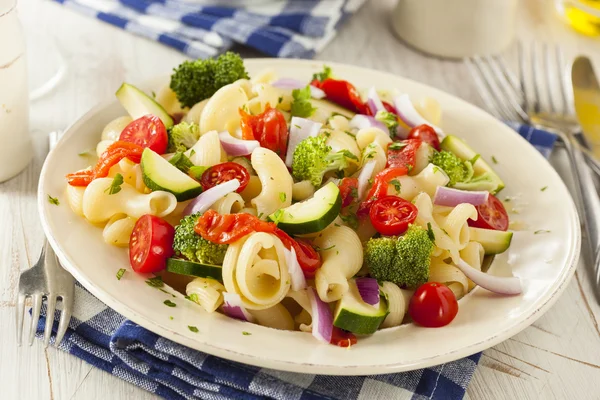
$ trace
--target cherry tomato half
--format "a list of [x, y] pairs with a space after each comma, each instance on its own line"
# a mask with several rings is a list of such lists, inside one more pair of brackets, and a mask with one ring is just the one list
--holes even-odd
[[371, 115], [369, 109], [362, 100], [358, 91], [350, 82], [343, 80], [339, 80], [328, 78], [322, 81], [316, 80], [311, 81], [311, 85], [321, 89], [325, 92], [327, 99], [345, 108], [357, 113], [366, 114]]
[[242, 136], [244, 140], [257, 140], [262, 147], [272, 150], [283, 159], [285, 159], [287, 150], [288, 132], [285, 116], [278, 110], [267, 105], [264, 112], [257, 115], [250, 115], [240, 108]]
[[416, 153], [422, 143], [422, 139], [408, 139], [400, 142], [391, 143], [388, 147], [387, 154], [387, 163], [386, 167], [405, 167], [409, 170], [415, 167], [416, 161]]
[[287, 249], [291, 249], [293, 247], [296, 253], [297, 258], [304, 275], [307, 279], [311, 279], [315, 277], [316, 272], [321, 266], [322, 262], [319, 253], [307, 242], [300, 239], [295, 239], [291, 237], [281, 229], [277, 228], [274, 233], [282, 242]]
[[478, 214], [478, 219], [475, 221], [468, 219], [468, 225], [474, 227], [504, 231], [508, 230], [509, 224], [509, 218], [503, 203], [498, 198], [491, 194], [489, 194], [488, 201], [485, 203], [476, 207]]
[[387, 195], [388, 187], [391, 181], [400, 176], [407, 175], [408, 169], [404, 166], [399, 166], [395, 167], [387, 168], [377, 174], [374, 179], [374, 183], [367, 194], [366, 199], [360, 203], [356, 215], [362, 218], [367, 216], [371, 207], [376, 200]]
[[350, 347], [357, 343], [357, 339], [355, 335], [350, 332], [345, 331], [339, 328], [334, 326], [332, 332], [332, 336], [329, 343], [341, 347]]
[[204, 191], [221, 183], [236, 179], [240, 182], [240, 187], [236, 190], [239, 194], [245, 189], [249, 182], [250, 176], [246, 168], [239, 164], [234, 162], [225, 162], [211, 167], [204, 171], [201, 177], [200, 182]]
[[412, 296], [409, 306], [409, 313], [415, 323], [427, 327], [441, 327], [449, 324], [456, 316], [458, 312], [458, 303], [454, 294], [450, 289], [441, 283], [433, 282], [427, 282], [419, 287]]
[[151, 273], [159, 271], [165, 268], [166, 260], [174, 254], [172, 248], [175, 232], [174, 228], [167, 222], [159, 217], [146, 214], [139, 218], [135, 225], [130, 237], [129, 248], [129, 253], [130, 263], [134, 271], [141, 273]]
[[353, 202], [358, 200], [358, 179], [351, 177], [344, 177], [339, 184], [339, 188], [342, 199], [342, 207], [345, 207], [349, 205]]
[[386, 196], [378, 199], [374, 202], [370, 209], [369, 214], [372, 225], [377, 231], [383, 235], [389, 236], [402, 235], [408, 228], [409, 224], [413, 223], [417, 216], [418, 211], [415, 205], [408, 201], [396, 196]]
[[120, 141], [135, 143], [143, 148], [149, 148], [159, 154], [164, 154], [168, 145], [168, 136], [165, 126], [159, 117], [152, 115], [146, 115], [131, 122], [124, 128], [119, 137]]
[[438, 151], [440, 151], [440, 142], [437, 134], [434, 129], [430, 125], [422, 124], [411, 129], [408, 135], [408, 139], [420, 139], [427, 143]]

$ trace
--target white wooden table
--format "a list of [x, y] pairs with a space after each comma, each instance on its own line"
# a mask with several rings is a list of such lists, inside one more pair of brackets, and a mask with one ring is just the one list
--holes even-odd
[[[36, 140], [36, 157], [27, 170], [12, 180], [0, 185], [0, 376], [1, 398], [6, 400], [55, 399], [152, 399], [157, 397], [97, 369], [72, 356], [52, 348], [44, 349], [38, 340], [33, 347], [16, 348], [14, 318], [15, 297], [18, 274], [37, 260], [43, 234], [37, 217], [36, 200], [37, 177], [47, 150], [47, 133], [52, 130], [63, 129], [101, 99], [111, 96], [123, 80], [139, 81], [160, 73], [167, 73], [184, 58], [181, 54], [158, 44], [134, 36], [104, 23], [83, 17], [49, 1], [21, 0], [20, 11], [29, 38], [30, 54], [34, 54], [31, 73], [34, 78], [44, 75], [48, 38], [54, 40], [65, 57], [69, 68], [66, 78], [54, 92], [31, 105], [31, 124]], [[466, 396], [470, 399], [599, 399], [600, 363], [600, 307], [594, 298], [589, 273], [581, 266], [565, 292], [552, 309], [529, 328], [505, 342], [484, 352]], [[467, 69], [460, 63], [428, 58], [408, 48], [390, 34], [388, 17], [395, 0], [371, 0], [344, 28], [318, 59], [337, 61], [389, 71], [421, 81], [455, 94], [475, 104], [482, 105]], [[562, 25], [554, 15], [550, 0], [523, 0], [520, 15], [519, 37], [559, 42], [572, 54], [579, 52], [595, 55], [596, 66], [600, 67], [600, 41], [578, 36]]]

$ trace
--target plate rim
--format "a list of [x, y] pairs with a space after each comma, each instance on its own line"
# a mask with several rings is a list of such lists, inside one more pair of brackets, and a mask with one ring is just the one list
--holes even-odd
[[[310, 367], [310, 373], [345, 376], [404, 372], [433, 366], [464, 358], [491, 347], [515, 335], [536, 321], [555, 303], [566, 288], [575, 272], [580, 255], [581, 245], [581, 232], [579, 228], [579, 218], [572, 196], [555, 169], [551, 169], [559, 178], [569, 197], [569, 210], [573, 218], [569, 219], [573, 229], [572, 245], [563, 268], [567, 267], [556, 280], [559, 284], [552, 292], [547, 294], [547, 299], [525, 318], [514, 325], [483, 340], [437, 355], [416, 360], [412, 363], [390, 363], [381, 365], [355, 366], [350, 365], [342, 366], [293, 362], [251, 355], [215, 346], [207, 342], [193, 341], [176, 331], [165, 328], [158, 323], [139, 314], [129, 306], [103, 291], [92, 282], [86, 279], [52, 235], [45, 209], [43, 188], [46, 181], [48, 161], [55, 150], [52, 150], [45, 159], [40, 174], [37, 193], [38, 199], [38, 211], [45, 236], [55, 251], [64, 268], [72, 274], [77, 281], [108, 307], [154, 333], [185, 346], [211, 355], [254, 366], [292, 372], [307, 373], [305, 368]], [[311, 66], [328, 65], [334, 67], [354, 69], [358, 73], [370, 74], [375, 73], [396, 79], [400, 79], [427, 89], [431, 93], [442, 93], [487, 115], [499, 124], [503, 123], [484, 110], [454, 95], [421, 82], [388, 72], [370, 68], [341, 63], [317, 60], [298, 60], [263, 58], [244, 59], [247, 64], [289, 64]], [[61, 137], [59, 144], [69, 136], [71, 131], [90, 116], [113, 103], [115, 99], [104, 99], [80, 116], [64, 130], [65, 134]], [[156, 81], [165, 78], [166, 75], [157, 75], [144, 82]]]

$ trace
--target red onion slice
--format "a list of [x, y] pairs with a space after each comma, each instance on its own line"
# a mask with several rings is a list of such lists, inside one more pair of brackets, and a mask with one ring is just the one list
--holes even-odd
[[222, 146], [226, 153], [231, 156], [242, 156], [251, 154], [254, 149], [260, 147], [260, 143], [255, 140], [244, 140], [233, 137], [229, 132], [225, 131], [219, 133], [219, 139]]
[[[307, 86], [307, 83], [303, 82], [303, 81], [291, 78], [281, 78], [274, 82], [272, 86], [283, 89], [301, 89]], [[311, 92], [311, 97], [315, 99], [323, 99], [326, 95], [324, 91], [314, 86], [310, 85], [309, 87]]]
[[328, 304], [322, 301], [319, 297], [314, 288], [310, 287], [308, 289], [308, 295], [310, 300], [312, 315], [312, 333], [315, 338], [326, 343], [330, 343], [333, 329], [333, 319], [331, 311]]
[[373, 115], [375, 115], [380, 111], [386, 111], [386, 110], [375, 88], [371, 87], [368, 92], [367, 103], [367, 104]]
[[421, 116], [415, 108], [408, 95], [409, 94], [405, 94], [394, 97], [394, 104], [397, 111], [397, 114], [403, 122], [411, 128], [424, 124], [431, 126], [436, 132], [439, 136], [444, 137], [445, 135], [441, 128], [434, 125]]
[[445, 187], [443, 186], [438, 186], [434, 196], [433, 203], [437, 205], [453, 207], [463, 203], [468, 203], [477, 206], [486, 203], [490, 193], [486, 191], [468, 191]]
[[358, 192], [359, 200], [362, 200], [364, 198], [366, 190], [373, 172], [376, 165], [376, 160], [371, 160], [364, 165], [358, 177]]
[[285, 162], [288, 167], [292, 167], [293, 155], [295, 150], [299, 143], [309, 137], [313, 136], [313, 137], [317, 136], [323, 124], [308, 119], [297, 117], [292, 117], [290, 124], [290, 132], [288, 141], [288, 145]]
[[385, 132], [389, 131], [385, 124], [380, 121], [376, 120], [374, 117], [361, 114], [357, 114], [350, 120], [349, 124], [350, 128], [359, 130], [365, 128], [375, 127], [380, 129]]
[[306, 288], [306, 280], [303, 272], [297, 259], [296, 253], [293, 247], [289, 250], [285, 249], [286, 259], [290, 276], [291, 284], [291, 290], [296, 291]]
[[378, 307], [380, 301], [379, 286], [376, 279], [364, 277], [365, 278], [356, 278], [355, 281], [358, 291], [361, 297], [364, 302], [373, 306]]
[[185, 208], [182, 214], [184, 216], [200, 212], [204, 212], [210, 208], [217, 200], [228, 194], [237, 190], [240, 186], [240, 180], [234, 179], [229, 181], [219, 184], [203, 192], [189, 203]]
[[255, 321], [253, 317], [245, 308], [243, 304], [239, 295], [234, 293], [223, 292], [224, 303], [221, 307], [222, 312], [232, 318], [238, 319], [244, 321], [251, 322]]
[[510, 295], [520, 294], [522, 291], [521, 282], [518, 277], [500, 277], [488, 274], [478, 270], [472, 267], [463, 260], [459, 258], [458, 262], [454, 263], [464, 274], [476, 284], [494, 293]]

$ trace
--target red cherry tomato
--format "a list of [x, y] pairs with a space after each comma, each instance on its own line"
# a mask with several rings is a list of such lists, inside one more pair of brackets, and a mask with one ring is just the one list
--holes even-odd
[[131, 122], [124, 128], [119, 137], [120, 141], [135, 143], [143, 148], [149, 148], [159, 154], [165, 154], [168, 144], [168, 136], [165, 126], [159, 117], [152, 115], [146, 115]]
[[450, 289], [441, 283], [433, 282], [429, 282], [420, 286], [415, 292], [410, 300], [409, 309], [409, 313], [415, 323], [427, 327], [441, 327], [449, 324], [456, 316], [458, 312], [458, 303], [454, 294]]
[[408, 169], [404, 166], [399, 166], [395, 167], [387, 168], [377, 174], [374, 179], [374, 183], [370, 189], [364, 201], [360, 203], [356, 214], [362, 218], [367, 216], [371, 207], [376, 200], [387, 195], [388, 186], [392, 180], [400, 176], [407, 175]]
[[345, 177], [340, 181], [339, 188], [342, 199], [342, 207], [346, 207], [358, 199], [358, 179], [350, 177]]
[[422, 139], [409, 139], [392, 143], [388, 146], [387, 157], [387, 167], [406, 167], [409, 171], [415, 167], [417, 150], [418, 150], [422, 143]]
[[241, 193], [246, 187], [250, 179], [250, 175], [245, 167], [235, 162], [227, 162], [218, 164], [211, 167], [204, 171], [201, 177], [200, 182], [204, 191], [221, 183], [236, 179], [240, 182], [240, 186], [235, 192]]
[[372, 225], [377, 231], [383, 235], [390, 236], [401, 235], [407, 231], [409, 224], [413, 223], [417, 216], [418, 211], [415, 205], [408, 201], [396, 196], [386, 196], [377, 199], [370, 208], [369, 214]]
[[143, 151], [142, 147], [132, 143], [121, 141], [116, 141], [107, 148], [101, 155], [96, 165], [93, 169], [89, 170], [80, 171], [68, 174], [66, 177], [69, 185], [74, 186], [88, 186], [94, 179], [108, 176], [110, 168], [116, 164], [124, 158], [128, 158], [135, 163], [139, 163], [141, 159], [141, 155]]
[[272, 150], [276, 153], [283, 159], [285, 158], [287, 149], [288, 134], [288, 130], [285, 117], [280, 111], [267, 105], [265, 111], [257, 115], [250, 115], [240, 108], [239, 112], [242, 117], [241, 121], [242, 137], [246, 140], [257, 140], [262, 147]]
[[430, 125], [422, 124], [411, 129], [408, 135], [408, 139], [420, 139], [427, 143], [438, 151], [440, 151], [440, 142], [437, 134], [434, 129]]
[[508, 230], [509, 224], [509, 218], [505, 208], [502, 202], [492, 194], [489, 194], [488, 201], [485, 203], [476, 207], [478, 214], [478, 219], [475, 221], [468, 219], [468, 225], [474, 227], [504, 231]]
[[381, 102], [386, 110], [387, 111], [397, 115], [397, 111], [395, 107], [395, 106], [388, 102], [384, 101]]
[[355, 335], [351, 333], [334, 326], [332, 332], [332, 337], [329, 343], [340, 347], [350, 347], [357, 343], [357, 339]]
[[166, 221], [158, 217], [147, 214], [139, 218], [135, 225], [130, 237], [129, 248], [129, 253], [130, 263], [134, 271], [141, 273], [151, 273], [159, 271], [165, 268], [166, 260], [174, 254], [172, 248], [175, 232], [174, 228]]
[[325, 92], [327, 99], [337, 104], [354, 112], [364, 114], [369, 113], [368, 108], [362, 100], [358, 91], [350, 82], [343, 80], [339, 80], [328, 78], [322, 81], [316, 80], [311, 81], [311, 85], [321, 89]]

